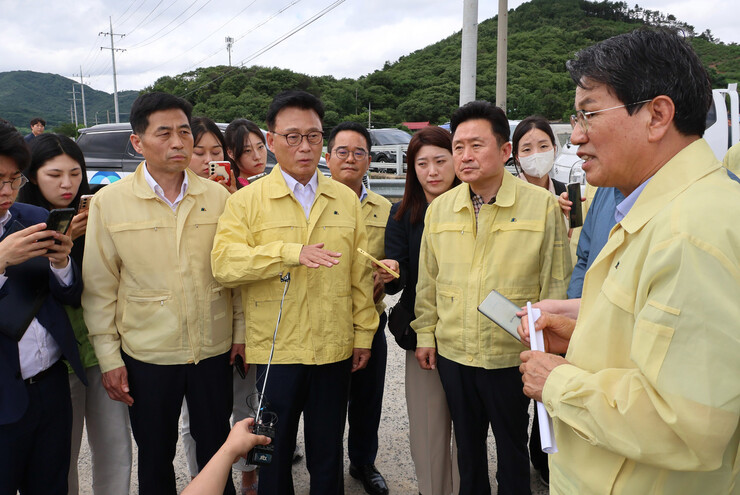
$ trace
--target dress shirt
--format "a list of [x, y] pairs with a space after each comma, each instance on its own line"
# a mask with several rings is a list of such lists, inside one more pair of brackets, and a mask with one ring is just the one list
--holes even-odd
[[623, 220], [634, 205], [640, 195], [651, 179], [648, 179], [639, 186], [628, 196], [621, 202], [617, 204], [615, 214], [615, 220], [617, 224]]
[[[32, 377], [54, 364], [61, 356], [61, 350], [54, 339], [35, 317], [18, 343], [21, 375], [23, 379]], [[62, 269], [51, 268], [55, 276], [63, 286], [69, 286], [73, 281], [73, 271], [71, 263], [68, 257], [68, 265]], [[8, 210], [0, 220], [0, 238], [4, 233], [4, 227], [11, 218], [11, 214]], [[8, 278], [5, 274], [0, 274], [0, 288], [4, 285]]]
[[309, 218], [311, 208], [315, 198], [318, 185], [318, 178], [316, 170], [313, 176], [305, 186], [300, 183], [294, 178], [281, 169], [280, 170], [284, 178], [289, 189], [301, 205], [304, 211], [307, 221]]
[[166, 197], [162, 188], [151, 175], [148, 171], [148, 167], [145, 162], [144, 171], [144, 176], [146, 181], [158, 197], [164, 201], [173, 211], [176, 211], [178, 205], [183, 198], [188, 188], [188, 175], [183, 171], [183, 181], [180, 192], [174, 202], [170, 202]]

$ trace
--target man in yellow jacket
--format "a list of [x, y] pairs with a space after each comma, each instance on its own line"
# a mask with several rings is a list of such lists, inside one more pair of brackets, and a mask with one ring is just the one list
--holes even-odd
[[417, 318], [411, 325], [417, 333], [416, 357], [423, 369], [438, 369], [450, 410], [457, 442], [461, 495], [490, 493], [486, 445], [489, 422], [496, 440], [498, 459], [497, 479], [500, 493], [530, 493], [527, 437], [529, 400], [521, 391], [521, 379], [517, 369], [522, 345], [476, 310], [478, 306], [493, 288], [519, 305], [547, 298], [565, 298], [568, 279], [572, 268], [567, 242], [567, 232], [555, 197], [546, 190], [517, 179], [503, 168], [511, 152], [508, 121], [503, 111], [487, 102], [477, 101], [466, 104], [454, 112], [451, 121], [453, 156], [456, 174], [464, 183], [433, 200], [427, 210], [421, 246], [415, 312]]
[[301, 91], [288, 91], [277, 95], [269, 107], [267, 145], [274, 151], [279, 163], [268, 176], [237, 192], [229, 200], [219, 223], [211, 258], [214, 276], [227, 287], [240, 287], [246, 322], [246, 362], [257, 364], [258, 390], [262, 390], [284, 289], [280, 276], [290, 274], [290, 286], [286, 294], [264, 395], [268, 410], [278, 415], [273, 462], [260, 468], [259, 495], [293, 494], [291, 465], [300, 415], [304, 415], [306, 456], [311, 478], [311, 492], [329, 495], [343, 493], [343, 429], [346, 418], [350, 373], [366, 367], [378, 319], [372, 296], [372, 269], [357, 252], [357, 247], [367, 250], [367, 237], [358, 196], [347, 187], [316, 172], [323, 142], [323, 104], [314, 96]]
[[[371, 357], [366, 368], [352, 375], [348, 411], [348, 454], [350, 461], [349, 474], [363, 482], [366, 492], [372, 495], [383, 495], [389, 493], [385, 480], [374, 465], [378, 449], [378, 429], [380, 423], [387, 357], [387, 346], [385, 331], [387, 320], [384, 299], [384, 285], [380, 271], [385, 271], [379, 268], [373, 275], [373, 296], [380, 321], [372, 343]], [[369, 168], [372, 138], [366, 128], [355, 122], [342, 122], [333, 128], [328, 139], [327, 154], [327, 163], [333, 179], [349, 187], [360, 199], [364, 224], [368, 234], [368, 252], [378, 260], [385, 258], [384, 249], [385, 230], [391, 207], [391, 203], [381, 195], [367, 189], [362, 181]]]
[[551, 457], [551, 494], [719, 494], [738, 493], [738, 444], [740, 437], [740, 339], [737, 332], [740, 319], [740, 232], [734, 212], [740, 211], [740, 186], [721, 165], [702, 136], [711, 99], [711, 86], [705, 69], [686, 39], [667, 32], [640, 30], [605, 40], [576, 54], [566, 66], [577, 85], [572, 137], [590, 184], [617, 187], [627, 198], [617, 206], [617, 222], [599, 256], [587, 272], [577, 323], [547, 314], [536, 326], [544, 328], [549, 352], [567, 352], [566, 357], [540, 352], [524, 351], [522, 369], [525, 394], [543, 402], [553, 419], [559, 452]]
[[[178, 421], [184, 396], [188, 400], [191, 422], [191, 432], [196, 441], [198, 465], [202, 468], [228, 436], [232, 402], [232, 376], [229, 357], [233, 342], [243, 344], [243, 334], [233, 335], [231, 291], [214, 280], [210, 267], [210, 253], [217, 222], [229, 195], [221, 185], [199, 178], [188, 169], [194, 143], [189, 124], [191, 104], [180, 98], [159, 92], [140, 95], [131, 108], [132, 144], [146, 159], [133, 174], [102, 189], [92, 201], [87, 230], [83, 277], [85, 286], [82, 298], [85, 320], [103, 375], [103, 384], [111, 398], [128, 404], [132, 430], [138, 446], [139, 494], [176, 494], [173, 463], [178, 435]], [[225, 493], [235, 493], [230, 480]]]

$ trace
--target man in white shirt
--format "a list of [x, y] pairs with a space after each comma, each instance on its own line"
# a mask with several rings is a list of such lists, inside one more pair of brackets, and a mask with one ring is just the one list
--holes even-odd
[[69, 256], [72, 246], [71, 238], [63, 233], [47, 230], [44, 222], [48, 214], [43, 208], [22, 204], [14, 204], [19, 190], [27, 181], [20, 171], [30, 163], [30, 152], [21, 134], [8, 124], [0, 124], [0, 493], [49, 494], [66, 495], [71, 446], [72, 411], [67, 370], [61, 357], [68, 360], [82, 381], [86, 382], [73, 331], [62, 305], [79, 304], [82, 285], [79, 270]]

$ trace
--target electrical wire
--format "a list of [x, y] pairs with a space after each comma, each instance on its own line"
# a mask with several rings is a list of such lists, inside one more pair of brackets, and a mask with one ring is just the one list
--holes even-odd
[[116, 20], [116, 23], [118, 23], [118, 20], [126, 14], [131, 7], [135, 4], [137, 0], [132, 0], [128, 7], [124, 10], [124, 12], [119, 15]]
[[[150, 40], [158, 35], [165, 29], [178, 20], [182, 16], [186, 14], [199, 0], [194, 0], [184, 10], [168, 23], [153, 34], [140, 42], [125, 48], [130, 50], [133, 49], [138, 48], [142, 46], [146, 46]], [[206, 4], [210, 3], [211, 0], [207, 0]], [[180, 24], [174, 27], [179, 27]]]
[[136, 9], [129, 14], [126, 18], [117, 22], [117, 24], [119, 27], [123, 25], [135, 14], [139, 11], [142, 6], [146, 1], [147, 0], [141, 0], [141, 2]]
[[152, 15], [157, 8], [162, 4], [164, 0], [160, 0], [150, 12], [133, 28], [129, 30], [128, 31], [127, 36], [129, 36], [134, 32], [145, 22], [148, 17]]
[[252, 60], [263, 54], [322, 17], [335, 8], [343, 3], [346, 0], [337, 0], [307, 20], [300, 24], [290, 31], [254, 53], [248, 57], [240, 61], [238, 65], [202, 85], [179, 96], [184, 97], [189, 95], [212, 84], [226, 76]]

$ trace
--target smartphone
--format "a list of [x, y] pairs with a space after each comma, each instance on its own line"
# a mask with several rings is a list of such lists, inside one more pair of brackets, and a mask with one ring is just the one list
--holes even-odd
[[360, 248], [357, 248], [357, 251], [362, 255], [366, 257], [386, 271], [391, 274], [394, 278], [399, 279], [400, 275], [389, 267], [365, 251]]
[[227, 185], [230, 185], [230, 174], [231, 170], [230, 166], [230, 162], [226, 161], [210, 161], [209, 164], [209, 174], [212, 175], [216, 174], [216, 175], [224, 178], [226, 180], [222, 181]]
[[582, 227], [583, 223], [582, 205], [581, 194], [581, 184], [576, 182], [567, 185], [568, 198], [572, 203], [572, 204], [569, 216], [569, 224], [570, 228]]
[[80, 198], [79, 204], [78, 208], [77, 213], [80, 213], [85, 211], [89, 209], [91, 198], [93, 197], [92, 193], [87, 195], [82, 195]]
[[521, 342], [517, 329], [522, 319], [515, 314], [522, 309], [500, 293], [493, 289], [486, 298], [479, 304], [478, 311], [480, 312], [506, 331], [509, 334]]
[[233, 365], [236, 371], [241, 379], [245, 379], [246, 375], [244, 367], [244, 361], [241, 356], [242, 355], [237, 354], [235, 357]]
[[250, 184], [255, 181], [268, 175], [268, 172], [263, 172], [261, 173], [247, 178], [247, 182], [251, 183]]
[[[45, 230], [53, 230], [64, 234], [68, 229], [73, 217], [76, 213], [75, 208], [65, 208], [61, 209], [55, 209], [51, 210], [45, 222], [47, 226]], [[41, 242], [46, 241], [51, 239], [51, 237], [39, 240]], [[56, 244], [62, 244], [57, 239]]]

